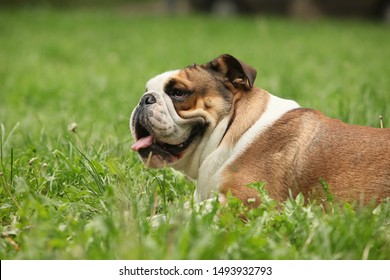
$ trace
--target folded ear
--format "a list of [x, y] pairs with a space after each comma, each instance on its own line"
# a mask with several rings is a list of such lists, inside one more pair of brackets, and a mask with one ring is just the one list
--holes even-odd
[[256, 70], [252, 67], [244, 63], [232, 56], [228, 54], [224, 54], [206, 64], [206, 68], [209, 68], [224, 75], [229, 82], [236, 88], [241, 88], [250, 89], [252, 88], [257, 74]]

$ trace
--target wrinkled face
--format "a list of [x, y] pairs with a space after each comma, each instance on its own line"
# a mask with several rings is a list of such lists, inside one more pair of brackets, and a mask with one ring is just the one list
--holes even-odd
[[169, 71], [155, 77], [148, 81], [146, 85], [146, 91], [131, 116], [130, 125], [133, 137], [136, 141], [132, 148], [135, 151], [139, 152], [140, 157], [147, 166], [154, 167], [174, 166], [179, 161], [195, 152], [201, 141], [206, 141], [212, 131], [222, 118], [229, 114], [232, 106], [233, 93], [231, 88], [226, 84], [225, 77], [216, 70], [205, 65], [188, 67], [182, 70]]

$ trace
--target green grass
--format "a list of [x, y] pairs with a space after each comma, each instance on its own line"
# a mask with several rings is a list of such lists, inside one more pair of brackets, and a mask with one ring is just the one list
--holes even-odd
[[[292, 198], [280, 205], [262, 193], [265, 203], [258, 208], [249, 211], [245, 222], [237, 217], [246, 209], [232, 198], [229, 206], [221, 209], [217, 204], [210, 214], [184, 214], [182, 205], [192, 197], [195, 185], [173, 170], [146, 170], [130, 148], [132, 141], [128, 127], [129, 116], [143, 91], [147, 79], [165, 70], [206, 62], [222, 53], [231, 53], [259, 69], [256, 84], [279, 96], [297, 100], [302, 106], [316, 108], [331, 116], [356, 124], [379, 126], [379, 114], [383, 114], [385, 126], [390, 127], [390, 39], [388, 26], [380, 23], [327, 21], [303, 22], [274, 18], [213, 18], [198, 16], [178, 17], [132, 16], [125, 11], [103, 10], [76, 10], [24, 9], [18, 10], [0, 10], [0, 222], [0, 259], [390, 259], [390, 205], [385, 203], [377, 207], [329, 204], [327, 210], [317, 203], [303, 205], [303, 197]], [[147, 218], [154, 213], [166, 213], [170, 221], [155, 229], [150, 226]], [[71, 123], [78, 123], [75, 131], [68, 129]]]

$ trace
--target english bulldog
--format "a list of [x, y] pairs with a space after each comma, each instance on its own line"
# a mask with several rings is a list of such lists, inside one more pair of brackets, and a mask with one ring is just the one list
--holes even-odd
[[[328, 190], [337, 200], [346, 201], [381, 201], [390, 196], [390, 129], [384, 129], [345, 124], [338, 120], [327, 117], [317, 110], [302, 108], [294, 101], [279, 98], [260, 88], [255, 87], [256, 69], [228, 54], [224, 54], [205, 64], [189, 66], [183, 69], [166, 72], [149, 80], [146, 85], [146, 91], [131, 115], [130, 124], [132, 135], [136, 142], [131, 146], [132, 150], [138, 152], [145, 165], [154, 168], [171, 167], [181, 171], [191, 178], [198, 181], [194, 196], [196, 203], [210, 199], [217, 193], [220, 201], [224, 203], [229, 193], [243, 201], [247, 205], [258, 206], [261, 201], [257, 190], [248, 186], [252, 182], [266, 182], [265, 188], [270, 197], [278, 201], [286, 200], [290, 195], [302, 194], [307, 198], [321, 201]], [[325, 183], [328, 189], [324, 190]]]

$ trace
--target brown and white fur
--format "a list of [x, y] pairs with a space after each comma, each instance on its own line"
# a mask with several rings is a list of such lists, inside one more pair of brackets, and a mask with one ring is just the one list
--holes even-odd
[[230, 55], [222, 55], [207, 64], [190, 66], [181, 70], [170, 71], [157, 76], [148, 81], [146, 91], [131, 117], [130, 126], [136, 143], [132, 146], [133, 150], [139, 152], [144, 163], [151, 167], [159, 168], [169, 166], [181, 171], [193, 179], [197, 180], [197, 187], [194, 195], [196, 203], [211, 199], [215, 193], [219, 193], [220, 200], [224, 201], [228, 192], [248, 205], [251, 201], [256, 206], [260, 202], [258, 192], [247, 185], [254, 182], [266, 182], [266, 189], [271, 197], [279, 201], [285, 200], [291, 194], [296, 195], [301, 192], [307, 197], [321, 200], [325, 195], [322, 181], [326, 182], [335, 198], [345, 201], [380, 201], [390, 196], [390, 129], [380, 129], [346, 124], [338, 120], [332, 119], [315, 110], [302, 108], [294, 101], [279, 98], [262, 89], [253, 86], [257, 70]]

